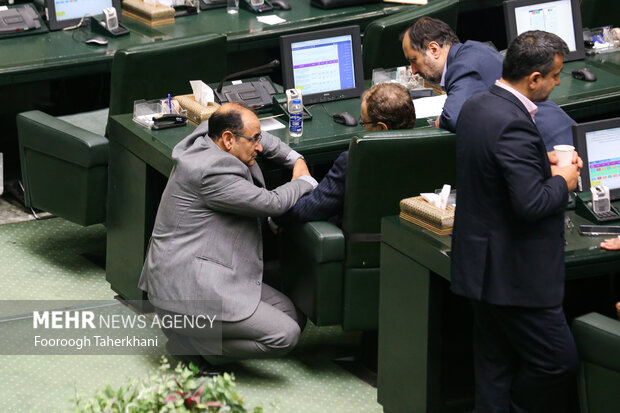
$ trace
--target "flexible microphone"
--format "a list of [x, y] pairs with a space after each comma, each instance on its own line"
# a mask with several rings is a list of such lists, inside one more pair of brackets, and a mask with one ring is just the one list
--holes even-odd
[[217, 89], [217, 93], [220, 94], [222, 90], [223, 84], [226, 80], [246, 75], [257, 74], [262, 71], [266, 69], [276, 69], [280, 64], [280, 60], [275, 59], [267, 64], [235, 73], [228, 75], [223, 78], [219, 84]]

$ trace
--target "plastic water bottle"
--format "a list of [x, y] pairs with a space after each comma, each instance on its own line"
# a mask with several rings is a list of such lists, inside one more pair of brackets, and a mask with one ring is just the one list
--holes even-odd
[[289, 130], [290, 136], [294, 137], [298, 137], [302, 136], [303, 130], [303, 109], [301, 99], [296, 98], [292, 100], [291, 104], [289, 106]]

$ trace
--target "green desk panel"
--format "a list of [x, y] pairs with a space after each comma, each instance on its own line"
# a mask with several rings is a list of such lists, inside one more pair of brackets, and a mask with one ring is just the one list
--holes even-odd
[[54, 79], [101, 72], [109, 72], [112, 58], [116, 50], [150, 42], [152, 40], [135, 33], [111, 39], [106, 46], [87, 45], [83, 41], [93, 35], [89, 30], [85, 32], [77, 31], [58, 31], [35, 35], [4, 39], [0, 40], [0, 46], [3, 58], [0, 59], [0, 86], [46, 79]]
[[[453, 329], [469, 332], [471, 321], [467, 325], [457, 324], [460, 316], [450, 311], [458, 299], [468, 311], [468, 302], [449, 292], [451, 236], [440, 236], [396, 217], [386, 217], [382, 221], [381, 267], [379, 313], [378, 388], [378, 400], [387, 413], [439, 413], [451, 411], [471, 411], [473, 396], [471, 366], [466, 363], [460, 365], [446, 356], [447, 352], [461, 352], [458, 360], [471, 360], [471, 337], [447, 337]], [[608, 237], [585, 237], [578, 234], [578, 226], [587, 221], [568, 210], [567, 214], [575, 224], [573, 232], [566, 231], [566, 268], [568, 281], [617, 273], [620, 266], [620, 251], [602, 251], [599, 246], [600, 241]], [[457, 376], [461, 381], [452, 379]]]
[[[583, 61], [576, 61], [565, 63], [561, 75], [561, 84], [555, 88], [550, 98], [565, 110], [575, 121], [580, 122], [611, 117], [620, 116], [620, 52], [615, 52], [588, 57]], [[571, 75], [572, 70], [584, 67], [588, 68], [597, 75], [597, 82], [587, 82], [575, 79]]]
[[268, 38], [269, 44], [277, 45], [279, 35], [351, 24], [360, 24], [365, 25], [370, 20], [394, 13], [407, 8], [420, 6], [398, 6], [380, 3], [352, 7], [324, 10], [310, 6], [310, 2], [306, 0], [290, 0], [292, 9], [288, 11], [277, 10], [264, 15], [276, 15], [286, 20], [286, 22], [270, 25], [259, 22], [256, 15], [244, 9], [240, 9], [237, 15], [226, 14], [226, 8], [221, 8], [204, 11], [196, 15], [177, 18], [174, 24], [156, 26], [152, 27], [127, 18], [123, 24], [131, 30], [153, 39], [162, 39], [179, 38], [193, 36], [207, 32], [227, 34], [229, 45], [229, 52], [244, 50], [255, 50], [255, 44]]

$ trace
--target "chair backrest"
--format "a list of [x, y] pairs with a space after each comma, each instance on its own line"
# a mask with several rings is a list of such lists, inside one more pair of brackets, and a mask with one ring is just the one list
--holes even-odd
[[443, 20], [456, 32], [458, 8], [459, 0], [431, 0], [427, 5], [422, 6], [387, 17], [375, 20], [366, 27], [363, 36], [364, 79], [371, 79], [373, 68], [388, 68], [406, 65], [407, 61], [405, 60], [399, 38], [400, 34], [416, 20], [422, 17], [427, 16]]
[[614, 413], [620, 411], [620, 363], [620, 321], [596, 313], [589, 313], [575, 319], [571, 325], [581, 362], [578, 382], [581, 413]]
[[205, 82], [219, 82], [226, 73], [226, 36], [217, 34], [207, 34], [199, 36], [188, 38], [142, 45], [115, 52], [112, 67], [111, 90], [109, 110], [109, 116], [124, 113], [129, 113], [133, 111], [133, 104], [135, 100], [144, 99], [148, 100], [167, 97], [168, 93], [172, 95], [191, 93], [190, 80], [201, 80]]
[[455, 134], [442, 130], [427, 128], [420, 129], [369, 133], [353, 140], [350, 146], [347, 168], [343, 222], [343, 230], [347, 239], [345, 257], [345, 268], [370, 268], [379, 266], [379, 244], [380, 222], [382, 217], [399, 214], [399, 201], [404, 198], [418, 195], [422, 192], [431, 192], [445, 184], [455, 185], [456, 179], [456, 161]]

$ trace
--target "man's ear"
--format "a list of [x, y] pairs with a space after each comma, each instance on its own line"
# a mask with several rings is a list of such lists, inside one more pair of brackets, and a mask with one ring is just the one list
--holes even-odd
[[377, 127], [378, 125], [381, 129], [382, 130], [388, 130], [388, 126], [383, 122], [377, 122]]
[[441, 54], [442, 48], [436, 41], [431, 41], [427, 46], [427, 52], [429, 52], [435, 59], [439, 58]]
[[541, 73], [536, 71], [537, 72], [533, 72], [527, 77], [528, 81], [528, 88], [531, 90], [535, 90], [543, 79], [543, 77]]
[[233, 133], [229, 131], [224, 131], [221, 136], [222, 144], [224, 148], [226, 151], [230, 151], [232, 147], [235, 136]]

